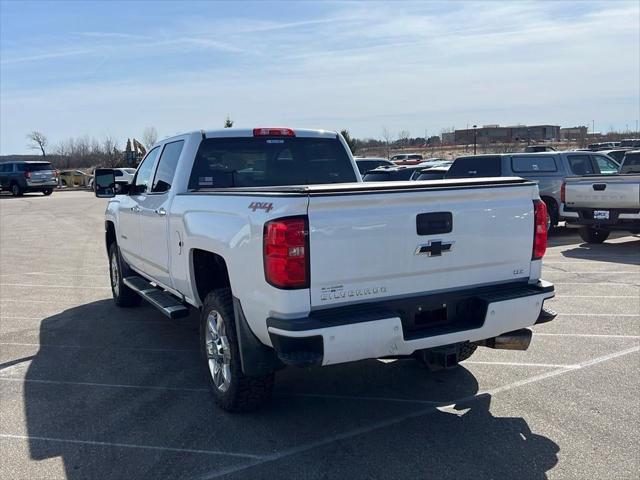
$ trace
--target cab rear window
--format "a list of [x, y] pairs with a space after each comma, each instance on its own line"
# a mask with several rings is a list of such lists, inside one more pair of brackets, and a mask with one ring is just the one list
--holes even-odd
[[237, 138], [211, 138], [202, 141], [196, 156], [189, 183], [189, 189], [298, 185], [357, 182], [356, 175], [349, 157], [341, 143], [337, 139], [285, 137], [239, 137]]
[[640, 173], [640, 152], [636, 153], [627, 153], [624, 158], [622, 166], [620, 170], [620, 174]]
[[460, 157], [455, 160], [444, 178], [462, 178], [485, 177], [498, 177], [502, 175], [501, 158], [497, 156], [474, 156], [470, 157]]

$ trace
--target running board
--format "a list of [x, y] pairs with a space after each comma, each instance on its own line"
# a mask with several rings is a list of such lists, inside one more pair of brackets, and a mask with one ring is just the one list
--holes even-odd
[[188, 316], [190, 312], [188, 308], [171, 295], [159, 289], [154, 287], [146, 280], [138, 276], [123, 277], [123, 283], [137, 293], [145, 300], [162, 312], [167, 317], [174, 320]]

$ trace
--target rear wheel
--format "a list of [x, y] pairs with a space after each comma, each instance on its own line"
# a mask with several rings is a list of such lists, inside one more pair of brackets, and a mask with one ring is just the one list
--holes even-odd
[[11, 192], [14, 197], [17, 197], [22, 196], [23, 192], [19, 185], [17, 183], [13, 183], [11, 186]]
[[134, 291], [124, 284], [122, 275], [123, 271], [122, 265], [123, 265], [116, 242], [112, 242], [109, 248], [109, 267], [112, 293], [115, 304], [120, 307], [131, 307], [139, 305], [141, 302], [141, 297]]
[[52, 194], [53, 190], [51, 189], [46, 189], [41, 192], [46, 196], [48, 196]]
[[590, 244], [600, 244], [604, 242], [609, 236], [610, 232], [606, 230], [589, 227], [583, 227], [585, 228], [580, 228], [578, 232], [583, 241]]
[[201, 321], [200, 334], [202, 355], [205, 365], [210, 386], [216, 403], [223, 409], [230, 412], [249, 411], [255, 409], [270, 397], [274, 381], [274, 373], [257, 376], [245, 376], [242, 370], [239, 347], [236, 334], [232, 297], [230, 288], [215, 289], [206, 296], [201, 313]]
[[460, 346], [459, 357], [459, 361], [463, 361], [469, 359], [477, 349], [478, 347], [477, 345], [472, 343], [466, 342]]

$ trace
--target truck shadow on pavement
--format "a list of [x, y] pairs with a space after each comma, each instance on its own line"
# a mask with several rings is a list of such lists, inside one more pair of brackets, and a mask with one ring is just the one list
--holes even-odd
[[[562, 251], [563, 256], [569, 258], [583, 259], [601, 262], [610, 262], [620, 264], [640, 265], [640, 237], [636, 236], [629, 236], [628, 241], [617, 243], [607, 243], [607, 241], [601, 244], [589, 244], [585, 243], [577, 247]], [[620, 238], [620, 235], [616, 236], [611, 236], [611, 238]]]
[[[31, 458], [37, 461], [61, 456], [67, 479], [106, 478], [207, 478], [227, 471], [227, 478], [440, 478], [546, 478], [546, 472], [556, 464], [559, 447], [550, 439], [532, 432], [523, 417], [495, 417], [490, 410], [491, 395], [478, 393], [478, 379], [464, 367], [437, 374], [426, 371], [413, 361], [368, 361], [319, 369], [290, 369], [280, 372], [273, 400], [258, 411], [243, 415], [229, 415], [217, 409], [206, 387], [205, 373], [199, 360], [197, 327], [193, 322], [172, 323], [150, 308], [118, 309], [109, 299], [78, 306], [44, 319], [40, 324], [39, 349], [27, 369], [24, 386], [24, 410]], [[19, 393], [20, 382], [7, 382], [11, 390]], [[3, 342], [22, 341], [4, 333]], [[468, 399], [453, 406], [450, 401], [461, 398]]]

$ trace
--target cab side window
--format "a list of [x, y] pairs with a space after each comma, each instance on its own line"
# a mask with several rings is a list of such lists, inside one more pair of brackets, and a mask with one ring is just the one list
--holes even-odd
[[601, 155], [595, 155], [591, 157], [594, 159], [600, 173], [604, 175], [617, 174], [619, 169], [617, 164], [611, 160]]
[[590, 159], [589, 155], [570, 155], [568, 159], [572, 173], [576, 175], [585, 175], [594, 173], [592, 165]]
[[156, 147], [147, 154], [138, 168], [135, 178], [133, 182], [134, 188], [134, 194], [139, 195], [146, 193], [148, 191], [148, 187], [153, 167], [160, 151], [160, 147]]
[[161, 155], [154, 179], [151, 191], [154, 193], [163, 193], [168, 191], [171, 187], [179, 158], [185, 141], [180, 141], [172, 142], [165, 145]]

